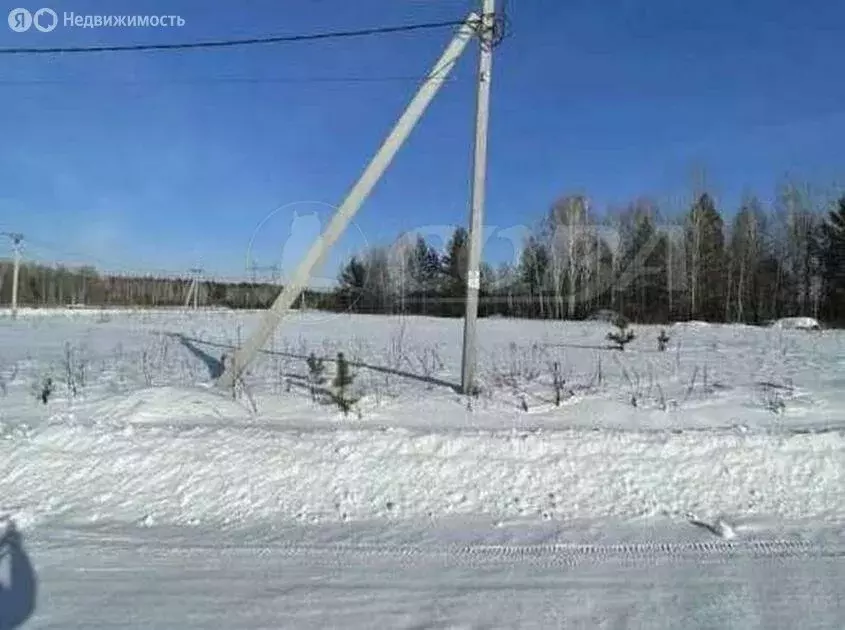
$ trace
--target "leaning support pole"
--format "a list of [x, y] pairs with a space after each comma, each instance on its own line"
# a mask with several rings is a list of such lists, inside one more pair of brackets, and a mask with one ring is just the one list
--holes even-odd
[[476, 31], [481, 19], [474, 11], [467, 18], [445, 50], [374, 157], [335, 214], [324, 232], [316, 240], [276, 300], [267, 312], [252, 336], [226, 360], [223, 372], [216, 382], [219, 387], [230, 389], [245, 369], [263, 347], [274, 332], [280, 321], [303, 290], [313, 269], [321, 260], [341, 235], [429, 105]]
[[473, 391], [476, 366], [477, 324], [477, 316], [480, 285], [480, 265], [482, 242], [487, 153], [487, 144], [494, 21], [494, 0], [483, 0], [482, 23], [480, 38], [481, 51], [479, 60], [474, 154], [473, 159], [473, 172], [466, 280], [467, 284], [462, 359], [461, 391], [467, 395]]

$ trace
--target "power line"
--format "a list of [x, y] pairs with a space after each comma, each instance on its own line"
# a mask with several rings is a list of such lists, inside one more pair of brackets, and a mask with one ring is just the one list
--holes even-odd
[[[434, 76], [441, 75], [452, 60], [448, 60], [440, 67], [436, 68], [427, 75], [365, 76], [261, 77], [244, 77], [232, 76], [176, 78], [172, 79], [156, 77], [148, 80], [140, 79], [105, 78], [81, 79], [0, 79], [0, 86], [11, 86], [90, 85], [110, 85], [179, 84], [229, 83], [239, 84], [326, 84], [339, 83], [354, 84], [358, 83], [365, 84], [399, 82], [420, 84]], [[459, 76], [443, 77], [443, 82], [457, 82]]]
[[39, 238], [28, 238], [27, 240], [30, 245], [28, 250], [39, 257], [30, 259], [35, 263], [50, 266], [61, 265], [70, 269], [85, 266], [95, 267], [101, 275], [151, 275], [177, 278], [182, 278], [186, 273], [182, 270], [167, 269], [155, 267], [148, 267], [140, 268], [129, 264], [103, 258], [99, 255], [66, 249], [61, 245], [45, 241]]
[[120, 78], [108, 79], [99, 78], [93, 79], [0, 79], [0, 85], [6, 86], [95, 85], [134, 85], [157, 84], [215, 84], [219, 83], [244, 84], [285, 84], [376, 83], [401, 82], [414, 83], [424, 81], [426, 77], [407, 75], [405, 76], [355, 76], [273, 77], [246, 77], [230, 76], [192, 77], [168, 79], [158, 77], [147, 79], [124, 79]]
[[375, 27], [364, 29], [293, 35], [258, 38], [167, 44], [146, 44], [115, 46], [77, 47], [27, 48], [0, 48], [0, 54], [14, 55], [27, 54], [87, 53], [110, 52], [180, 50], [218, 48], [265, 44], [287, 43], [358, 37], [436, 29], [463, 25], [464, 20], [449, 20], [447, 21], [431, 22], [394, 26]]

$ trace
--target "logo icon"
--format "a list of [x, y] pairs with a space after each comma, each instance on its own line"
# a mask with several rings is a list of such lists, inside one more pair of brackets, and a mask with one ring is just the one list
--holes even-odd
[[19, 33], [27, 31], [34, 25], [37, 30], [41, 32], [46, 33], [53, 31], [58, 25], [58, 16], [56, 12], [49, 8], [42, 8], [38, 10], [33, 14], [28, 10], [24, 8], [17, 8], [10, 11], [8, 18], [8, 22], [10, 29]]
[[8, 24], [11, 29], [16, 32], [25, 32], [31, 27], [33, 20], [33, 16], [27, 9], [21, 8], [17, 8], [10, 11], [8, 18]]
[[58, 23], [58, 17], [55, 11], [49, 8], [42, 8], [35, 13], [33, 19], [34, 26], [41, 32], [47, 33], [55, 29]]

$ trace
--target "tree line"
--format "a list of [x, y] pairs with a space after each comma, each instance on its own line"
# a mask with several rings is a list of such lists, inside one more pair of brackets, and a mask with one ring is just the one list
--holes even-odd
[[[746, 197], [730, 221], [725, 221], [710, 193], [699, 193], [687, 211], [679, 216], [664, 217], [655, 203], [643, 198], [602, 217], [591, 216], [589, 200], [584, 195], [569, 195], [558, 199], [528, 236], [515, 264], [481, 265], [480, 314], [534, 318], [581, 319], [603, 309], [615, 310], [638, 322], [659, 323], [689, 319], [757, 324], [784, 317], [812, 316], [832, 324], [845, 324], [845, 195], [828, 207], [813, 201], [807, 189], [792, 185], [784, 187], [768, 209], [756, 197]], [[465, 266], [468, 235], [462, 227], [454, 231], [441, 254], [420, 235], [405, 235], [388, 247], [376, 247], [350, 260], [341, 270], [338, 307], [361, 312], [402, 312], [446, 316], [462, 316], [466, 287]]]
[[[20, 306], [40, 307], [81, 306], [116, 307], [176, 307], [185, 305], [191, 278], [170, 278], [149, 276], [101, 274], [92, 266], [74, 268], [22, 262], [19, 270], [18, 301]], [[205, 281], [198, 285], [198, 303], [203, 306], [214, 306], [238, 309], [259, 309], [269, 307], [282, 289], [279, 285], [265, 282], [231, 282]], [[9, 305], [12, 299], [13, 261], [0, 259], [0, 304]], [[326, 296], [320, 293], [308, 291], [298, 303], [320, 308]]]
[[[515, 263], [481, 266], [479, 314], [532, 318], [581, 319], [601, 309], [612, 309], [635, 321], [657, 323], [689, 319], [757, 324], [782, 317], [812, 316], [834, 325], [845, 324], [845, 195], [828, 207], [813, 201], [805, 188], [786, 185], [769, 208], [754, 197], [747, 197], [727, 223], [708, 192], [699, 193], [684, 214], [664, 218], [655, 202], [642, 198], [615, 212], [593, 217], [587, 197], [569, 194], [555, 201], [526, 239]], [[308, 291], [295, 305], [326, 310], [371, 313], [400, 313], [455, 317], [463, 314], [467, 284], [466, 269], [468, 234], [464, 228], [455, 229], [441, 252], [421, 235], [405, 234], [389, 246], [373, 247], [343, 263], [334, 291]], [[71, 268], [23, 263], [20, 270], [19, 304], [37, 306], [67, 305], [164, 307], [183, 305], [191, 279], [101, 274], [93, 267]], [[283, 287], [272, 282], [201, 282], [198, 297], [201, 305], [235, 308], [268, 308]], [[11, 301], [12, 261], [0, 261], [0, 303]]]

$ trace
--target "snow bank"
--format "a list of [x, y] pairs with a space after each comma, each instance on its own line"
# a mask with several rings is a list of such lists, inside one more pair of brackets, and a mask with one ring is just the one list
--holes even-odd
[[193, 426], [215, 424], [227, 425], [238, 424], [251, 416], [248, 409], [228, 396], [209, 388], [185, 388], [163, 387], [145, 389], [134, 392], [125, 397], [117, 398], [116, 402], [110, 400], [100, 404], [93, 412], [97, 419], [112, 424], [150, 424], [170, 426]]
[[809, 317], [792, 317], [790, 318], [783, 318], [775, 321], [772, 325], [774, 328], [787, 329], [814, 330], [821, 330], [821, 325], [815, 318]]
[[[0, 510], [55, 522], [203, 523], [338, 522], [358, 519], [435, 518], [457, 514], [532, 521], [627, 520], [673, 513], [758, 515], [786, 519], [845, 519], [843, 417], [845, 406], [845, 334], [785, 335], [763, 328], [688, 325], [674, 329], [668, 352], [658, 352], [655, 340], [660, 327], [637, 326], [638, 336], [624, 353], [605, 350], [606, 327], [576, 322], [480, 321], [479, 376], [486, 388], [471, 404], [448, 385], [460, 381], [460, 320], [302, 313], [288, 319], [247, 376], [257, 408], [197, 385], [209, 379], [207, 359], [255, 328], [258, 313], [220, 314], [167, 313], [150, 319], [129, 314], [100, 326], [88, 317], [8, 322], [0, 330], [0, 378], [4, 393], [0, 403]], [[301, 382], [307, 353], [330, 357], [342, 350], [355, 362], [356, 381], [367, 391], [362, 418], [344, 417], [333, 406], [315, 404]], [[84, 385], [75, 399], [64, 384], [67, 342], [84, 368]], [[549, 363], [558, 361], [567, 386], [561, 407], [553, 406]], [[42, 405], [31, 388], [49, 373], [58, 385], [49, 405]]]
[[[92, 426], [50, 426], [26, 437], [0, 441], [0, 478], [4, 479], [3, 503], [21, 518], [63, 522], [125, 522], [145, 524], [252, 525], [285, 522], [341, 522], [347, 520], [391, 518], [435, 518], [453, 515], [484, 514], [496, 519], [625, 520], [691, 513], [757, 514], [784, 519], [845, 519], [841, 485], [845, 474], [845, 437], [835, 433], [783, 437], [724, 433], [646, 434], [607, 431], [420, 433], [403, 430], [336, 430], [316, 432], [205, 427], [181, 428]], [[152, 405], [144, 410], [124, 409], [130, 422], [140, 417], [158, 420], [163, 412]]]
[[[21, 318], [56, 317], [75, 318], [80, 317], [113, 316], [117, 317], [143, 314], [150, 315], [194, 314], [198, 312], [190, 308], [181, 306], [165, 307], [101, 307], [82, 305], [69, 305], [62, 307], [45, 307], [41, 308], [25, 307], [19, 307], [17, 316]], [[221, 314], [230, 313], [232, 309], [225, 307], [216, 307], [201, 307], [197, 310], [203, 314]], [[11, 318], [11, 307], [5, 306], [0, 308], [0, 318]]]
[[709, 328], [714, 325], [710, 322], [698, 320], [688, 320], [684, 321], [675, 322], [671, 325], [674, 327], [688, 327], [694, 329], [698, 328], [703, 329]]

